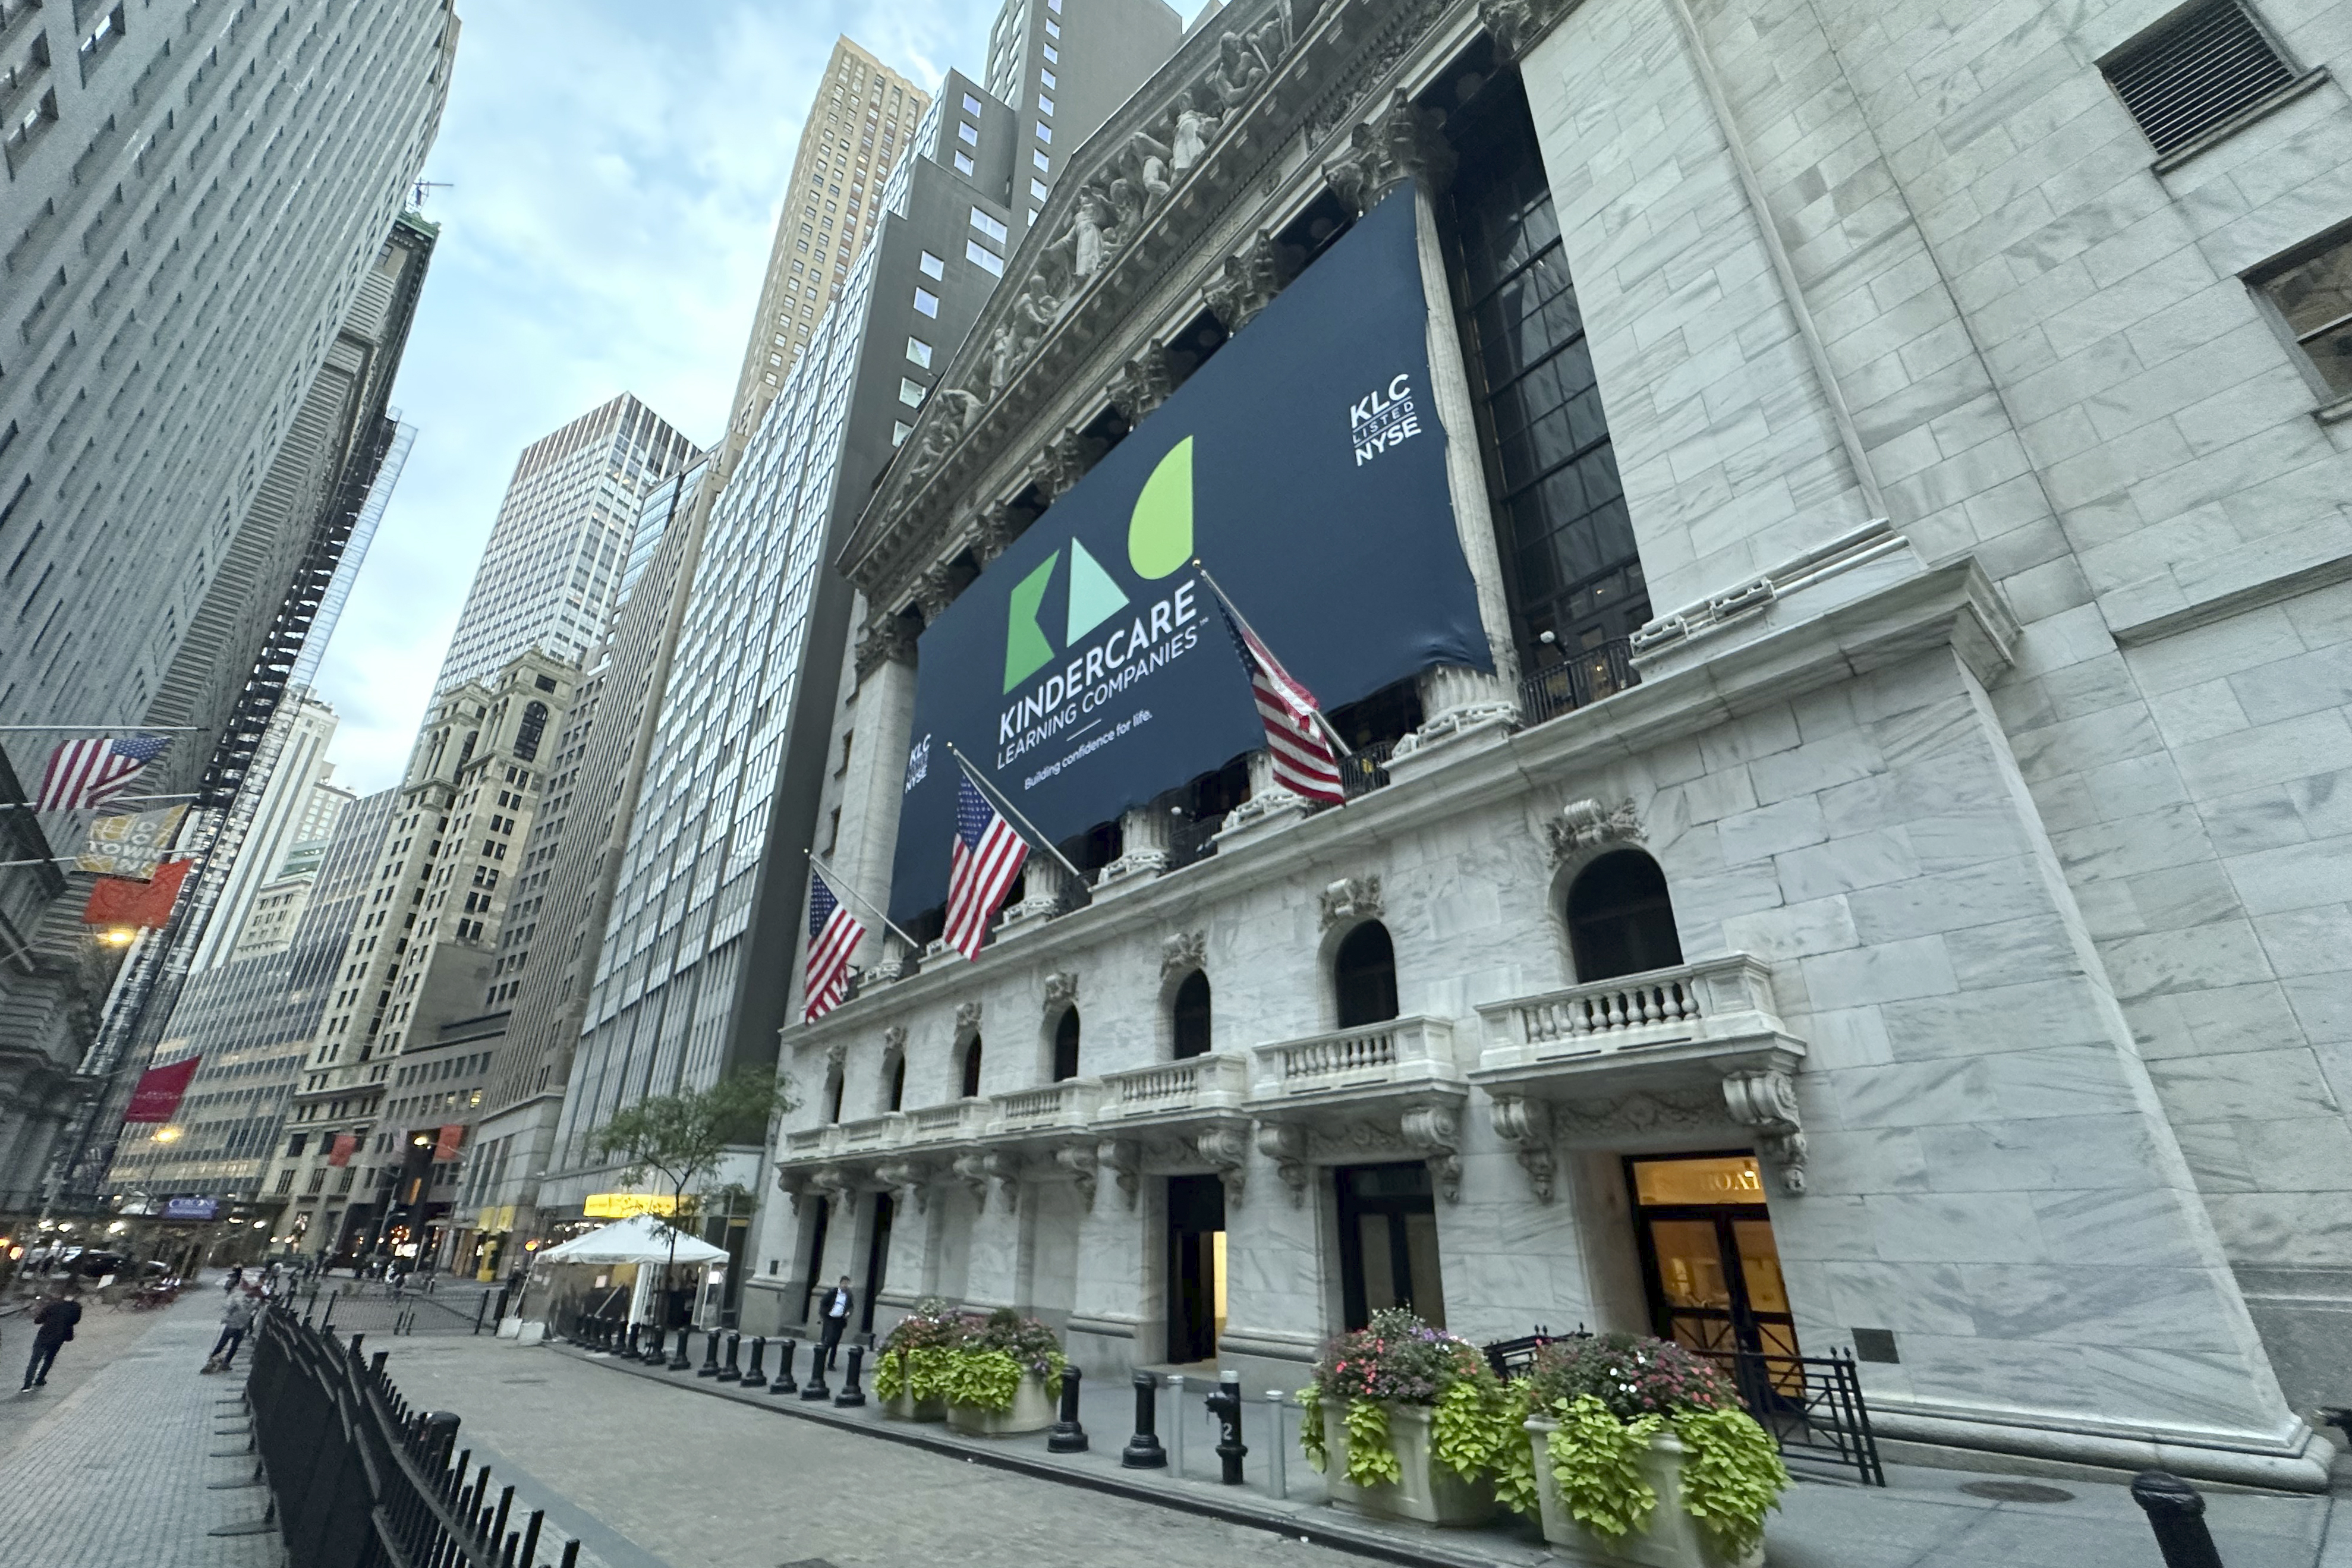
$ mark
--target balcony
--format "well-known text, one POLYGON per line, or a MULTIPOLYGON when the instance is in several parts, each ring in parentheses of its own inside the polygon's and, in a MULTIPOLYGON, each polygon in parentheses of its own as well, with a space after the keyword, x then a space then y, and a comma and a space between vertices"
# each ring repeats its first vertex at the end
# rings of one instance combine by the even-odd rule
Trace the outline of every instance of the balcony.
POLYGON ((907 1131, 899 1146, 908 1148, 934 1147, 978 1139, 987 1131, 992 1107, 989 1100, 968 1098, 906 1112, 907 1131))
POLYGON ((1101 1078, 1102 1098, 1096 1116, 1104 1127, 1181 1121, 1213 1114, 1238 1112, 1248 1096, 1248 1060, 1239 1054, 1212 1053, 1162 1064, 1106 1074, 1101 1078))
POLYGON ((1639 675, 1632 664, 1630 639, 1617 637, 1583 651, 1558 664, 1526 675, 1520 681, 1518 692, 1522 725, 1530 727, 1616 694, 1639 682, 1639 675))
POLYGON ((1255 1072, 1252 1091, 1253 1107, 1307 1103, 1426 1087, 1460 1086, 1464 1078, 1455 1061, 1450 1023, 1435 1017, 1409 1016, 1255 1048, 1255 1072))
POLYGON ((1102 1089, 1094 1079, 1071 1079, 1040 1088, 997 1096, 991 1101, 996 1114, 987 1131, 992 1137, 1012 1139, 1038 1134, 1073 1134, 1086 1131, 1091 1127, 1095 1107, 1102 1089))

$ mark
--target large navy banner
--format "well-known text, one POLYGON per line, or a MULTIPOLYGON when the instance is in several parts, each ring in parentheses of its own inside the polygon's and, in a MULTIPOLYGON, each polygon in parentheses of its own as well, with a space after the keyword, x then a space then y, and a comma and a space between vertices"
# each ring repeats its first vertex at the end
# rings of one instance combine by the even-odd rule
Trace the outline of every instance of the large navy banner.
POLYGON ((890 901, 900 919, 945 901, 957 775, 948 742, 975 762, 1044 833, 1056 839, 1078 833, 1264 743, 1245 672, 1193 560, 1203 562, 1288 669, 1330 710, 1439 663, 1492 668, 1445 483, 1445 439, 1429 399, 1423 294, 1409 190, 1370 212, 1031 527, 921 637, 916 710, 890 901))

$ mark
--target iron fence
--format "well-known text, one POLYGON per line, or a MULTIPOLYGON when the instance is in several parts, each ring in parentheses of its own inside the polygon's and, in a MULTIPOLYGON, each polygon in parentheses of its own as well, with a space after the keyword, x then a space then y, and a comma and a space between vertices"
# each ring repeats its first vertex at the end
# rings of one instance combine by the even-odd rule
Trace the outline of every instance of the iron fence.
POLYGON ((1519 683, 1519 703, 1524 725, 1531 726, 1622 691, 1640 680, 1632 662, 1629 639, 1618 638, 1582 651, 1555 666, 1526 675, 1519 683))
POLYGON ((1339 760, 1344 795, 1351 799, 1385 786, 1391 781, 1385 765, 1393 750, 1394 741, 1388 741, 1355 749, 1349 756, 1339 760))
POLYGON ((1174 871, 1215 854, 1215 837, 1224 826, 1224 813, 1185 819, 1171 826, 1170 833, 1168 870, 1174 871))
POLYGON ((540 1555, 547 1536, 543 1510, 519 1520, 513 1486, 493 1491, 489 1466, 473 1466, 470 1449, 452 1457, 460 1421, 455 1414, 416 1412, 403 1398, 384 1371, 385 1352, 362 1362, 360 1336, 344 1342, 275 1306, 260 1321, 246 1395, 253 1414, 253 1435, 271 1497, 271 1513, 286 1543, 289 1568, 539 1568, 551 1563, 575 1568, 581 1544, 571 1541, 554 1560, 540 1555))

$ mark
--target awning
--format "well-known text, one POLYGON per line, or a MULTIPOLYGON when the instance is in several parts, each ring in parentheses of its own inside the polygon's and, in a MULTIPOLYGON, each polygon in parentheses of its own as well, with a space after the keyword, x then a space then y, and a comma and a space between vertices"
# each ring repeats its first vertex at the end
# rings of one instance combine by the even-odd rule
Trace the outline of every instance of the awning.
POLYGON ((681 1230, 675 1230, 655 1216, 638 1214, 538 1254, 541 1261, 594 1265, 660 1263, 699 1264, 726 1262, 729 1255, 721 1248, 704 1242, 681 1230))

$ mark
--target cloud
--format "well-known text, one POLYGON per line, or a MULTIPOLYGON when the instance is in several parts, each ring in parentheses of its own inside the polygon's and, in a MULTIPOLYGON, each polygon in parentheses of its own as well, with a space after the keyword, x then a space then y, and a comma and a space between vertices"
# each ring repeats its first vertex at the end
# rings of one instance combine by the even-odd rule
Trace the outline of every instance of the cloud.
POLYGON ((976 0, 644 5, 612 0, 474 0, 467 5, 449 105, 425 177, 448 186, 429 193, 425 214, 443 227, 392 400, 419 436, 322 664, 318 684, 342 718, 331 752, 341 782, 366 792, 398 783, 457 613, 519 454, 530 442, 626 390, 698 442, 716 440, 724 424, 801 123, 838 35, 848 35, 914 80, 934 85, 950 62, 978 73, 994 6, 976 0))

